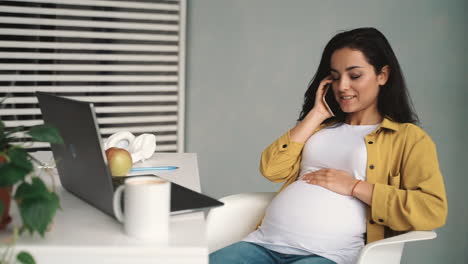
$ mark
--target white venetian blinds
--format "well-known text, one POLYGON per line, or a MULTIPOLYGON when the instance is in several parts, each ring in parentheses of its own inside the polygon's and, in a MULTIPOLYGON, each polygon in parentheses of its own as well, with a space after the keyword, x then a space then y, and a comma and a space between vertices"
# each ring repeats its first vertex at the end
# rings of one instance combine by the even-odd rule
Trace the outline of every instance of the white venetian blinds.
MULTIPOLYGON (((9 96, 0 107, 0 115, 7 128, 19 126, 31 126, 42 123, 40 112, 34 92, 39 91, 53 92, 58 95, 94 103, 96 110, 101 134, 104 139, 118 131, 129 131, 137 135, 144 133, 155 133, 158 143, 157 151, 174 152, 183 152, 184 72, 185 1, 130 0, 16 0, 14 1, 0 1, 0 97, 9 96)), ((29 145, 31 149, 48 149, 48 144, 37 143, 29 145)))

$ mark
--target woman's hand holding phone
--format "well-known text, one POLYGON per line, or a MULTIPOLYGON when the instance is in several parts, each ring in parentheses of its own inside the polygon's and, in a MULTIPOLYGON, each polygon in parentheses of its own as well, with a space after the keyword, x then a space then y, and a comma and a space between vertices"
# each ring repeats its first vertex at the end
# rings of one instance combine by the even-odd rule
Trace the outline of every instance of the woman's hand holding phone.
POLYGON ((327 103, 325 99, 325 97, 327 93, 331 89, 331 85, 332 81, 331 76, 327 76, 327 77, 323 79, 320 83, 316 93, 315 102, 314 106, 311 112, 319 114, 325 119, 335 116, 333 112, 327 103))
POLYGON ((316 92, 316 95, 314 105, 305 118, 300 123, 290 130, 290 137, 291 141, 303 143, 307 141, 313 133, 320 125, 323 121, 333 116, 335 116, 325 101, 324 98, 328 89, 327 88, 332 82, 331 76, 327 76, 325 79, 320 82, 319 87, 316 92))

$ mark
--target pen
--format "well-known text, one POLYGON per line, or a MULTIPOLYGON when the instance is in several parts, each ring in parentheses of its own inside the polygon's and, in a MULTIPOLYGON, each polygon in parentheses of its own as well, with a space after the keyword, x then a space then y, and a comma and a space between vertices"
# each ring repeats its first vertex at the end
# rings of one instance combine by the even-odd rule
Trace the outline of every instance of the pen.
POLYGON ((160 166, 158 167, 139 167, 133 168, 130 170, 131 172, 142 171, 162 170, 174 170, 179 168, 175 166, 160 166))

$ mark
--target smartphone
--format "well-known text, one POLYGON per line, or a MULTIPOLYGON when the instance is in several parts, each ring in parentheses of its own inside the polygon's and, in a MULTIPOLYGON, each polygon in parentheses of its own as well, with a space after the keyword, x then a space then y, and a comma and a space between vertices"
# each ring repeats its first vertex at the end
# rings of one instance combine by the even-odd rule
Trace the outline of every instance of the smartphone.
POLYGON ((333 112, 329 106, 326 101, 326 97, 327 93, 329 90, 331 86, 331 84, 327 83, 329 84, 326 84, 324 93, 322 99, 323 102, 325 106, 329 112, 332 116, 335 116, 333 112))

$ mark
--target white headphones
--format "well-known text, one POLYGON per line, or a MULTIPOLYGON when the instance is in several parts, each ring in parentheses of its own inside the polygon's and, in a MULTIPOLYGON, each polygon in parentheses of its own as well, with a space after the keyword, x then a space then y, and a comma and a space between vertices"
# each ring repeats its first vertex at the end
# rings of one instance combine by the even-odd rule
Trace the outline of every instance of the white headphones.
POLYGON ((104 141, 104 149, 107 150, 108 148, 115 147, 125 149, 131 153, 133 163, 150 158, 156 150, 156 136, 152 134, 143 134, 136 137, 131 133, 127 131, 122 131, 116 133, 112 135, 104 141))

